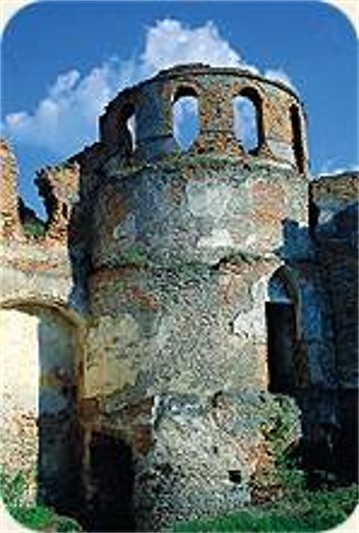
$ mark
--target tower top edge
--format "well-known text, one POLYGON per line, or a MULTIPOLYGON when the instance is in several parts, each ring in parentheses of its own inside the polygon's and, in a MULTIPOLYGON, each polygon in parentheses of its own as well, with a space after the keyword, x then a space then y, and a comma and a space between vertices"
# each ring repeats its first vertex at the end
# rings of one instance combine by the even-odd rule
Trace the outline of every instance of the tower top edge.
POLYGON ((155 82, 164 82, 174 80, 183 76, 192 76, 195 78, 201 76, 228 76, 241 78, 262 83, 262 84, 271 85, 287 93, 300 104, 302 104, 300 96, 294 89, 283 82, 279 80, 272 79, 254 72, 249 67, 219 66, 212 66, 208 64, 200 63, 188 63, 186 64, 180 64, 164 69, 158 71, 155 75, 126 88, 118 94, 120 95, 124 92, 130 92, 133 90, 141 90, 141 88, 155 82))

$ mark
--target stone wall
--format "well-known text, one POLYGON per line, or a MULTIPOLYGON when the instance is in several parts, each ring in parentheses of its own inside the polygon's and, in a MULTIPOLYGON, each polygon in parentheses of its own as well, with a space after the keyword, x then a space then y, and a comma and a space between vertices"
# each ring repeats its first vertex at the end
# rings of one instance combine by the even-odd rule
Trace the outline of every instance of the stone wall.
POLYGON ((149 453, 135 454, 134 512, 138 531, 160 531, 174 522, 234 511, 251 500, 254 487, 274 466, 275 458, 280 456, 283 450, 298 443, 300 432, 299 414, 295 404, 285 397, 274 396, 254 389, 247 388, 240 391, 220 391, 213 395, 162 395, 156 398, 152 410, 153 432, 153 442, 149 453))
POLYGON ((0 239, 6 238, 8 235, 16 236, 20 230, 20 225, 18 213, 17 177, 18 173, 16 159, 8 143, 2 139, 0 146, 1 173, 0 200, 0 239))
POLYGON ((321 260, 327 290, 330 296, 333 324, 335 334, 336 362, 338 374, 338 383, 340 388, 356 388, 358 381, 357 352, 358 346, 358 249, 358 175, 349 173, 330 177, 323 177, 313 182, 311 186, 311 197, 316 207, 316 218, 313 229, 316 243, 321 260))
POLYGON ((111 176, 102 182, 95 207, 92 228, 94 238, 89 285, 92 321, 90 325, 88 377, 87 383, 94 383, 90 375, 96 376, 97 384, 89 385, 88 395, 96 394, 96 387, 103 395, 123 392, 123 396, 153 394, 163 390, 192 391, 215 390, 224 385, 240 387, 245 383, 265 389, 267 382, 265 306, 270 276, 282 263, 279 254, 286 220, 299 220, 304 227, 306 220, 306 185, 302 178, 287 170, 258 167, 242 168, 231 161, 222 161, 218 169, 212 159, 199 161, 184 156, 177 168, 172 161, 116 179, 111 176))
MULTIPOLYGON (((78 497, 81 456, 81 432, 78 419, 77 404, 82 388, 82 348, 84 323, 80 313, 85 306, 79 295, 73 275, 73 265, 68 236, 68 220, 62 224, 62 231, 55 233, 52 218, 45 225, 25 206, 19 202, 17 195, 17 176, 14 156, 4 143, 5 156, 3 160, 2 191, 6 192, 1 208, 6 223, 0 244, 2 261, 0 277, 2 387, 1 391, 4 427, 2 443, 3 447, 3 466, 8 475, 14 475, 20 472, 26 476, 28 499, 38 498, 62 511, 70 511, 75 505, 78 497), (37 230, 29 232, 26 226, 30 223, 37 230), (12 212, 12 223, 8 224, 10 208, 12 212), (20 218, 22 213, 25 225, 20 218)), ((57 181, 64 175, 57 169, 57 181)))
POLYGON ((322 279, 329 300, 328 304, 331 314, 335 360, 335 374, 337 391, 335 417, 334 440, 337 447, 337 459, 341 468, 349 478, 357 479, 358 435, 358 174, 349 172, 333 176, 324 176, 312 182, 310 192, 312 203, 312 231, 317 253, 322 270, 322 279))

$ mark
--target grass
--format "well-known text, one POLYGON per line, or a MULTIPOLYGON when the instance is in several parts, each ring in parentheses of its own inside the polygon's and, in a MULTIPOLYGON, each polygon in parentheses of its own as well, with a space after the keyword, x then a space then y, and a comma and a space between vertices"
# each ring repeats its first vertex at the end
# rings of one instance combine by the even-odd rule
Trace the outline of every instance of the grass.
POLYGON ((211 519, 199 520, 175 524, 173 531, 178 533, 191 532, 316 532, 328 530, 338 525, 346 520, 354 510, 358 502, 358 488, 355 484, 350 486, 327 490, 314 491, 304 490, 291 496, 286 496, 274 503, 260 506, 249 506, 230 514, 216 517, 211 519))
POLYGON ((27 487, 26 476, 21 472, 16 473, 13 477, 9 477, 3 470, 0 474, 0 494, 4 504, 11 516, 18 522, 30 529, 38 531, 71 532, 78 532, 83 530, 79 524, 73 519, 59 515, 52 509, 36 502, 28 502, 25 495, 27 487))

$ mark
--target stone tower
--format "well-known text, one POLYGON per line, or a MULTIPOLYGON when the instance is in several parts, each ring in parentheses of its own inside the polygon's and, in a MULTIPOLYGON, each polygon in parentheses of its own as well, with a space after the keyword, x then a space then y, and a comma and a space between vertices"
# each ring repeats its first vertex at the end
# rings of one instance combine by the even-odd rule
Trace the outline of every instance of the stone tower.
POLYGON ((97 186, 91 219, 91 253, 89 275, 90 324, 85 367, 85 395, 97 398, 96 425, 101 418, 101 432, 122 431, 136 457, 135 498, 141 498, 135 513, 139 521, 143 515, 145 527, 158 525, 167 513, 176 517, 187 516, 186 503, 197 491, 203 499, 194 505, 198 512, 205 507, 218 510, 225 492, 234 505, 248 497, 247 485, 263 450, 263 443, 254 430, 247 440, 254 446, 251 468, 242 443, 241 451, 232 449, 221 423, 215 428, 214 415, 208 405, 226 391, 251 392, 254 404, 272 382, 274 392, 287 392, 301 386, 306 377, 299 369, 300 363, 285 354, 296 352, 300 360, 303 341, 299 325, 297 288, 283 264, 296 261, 303 245, 300 231, 307 226, 307 182, 306 127, 301 103, 296 95, 283 85, 237 69, 190 65, 163 71, 154 78, 119 94, 100 119, 101 142, 110 155, 97 174, 97 186), (175 140, 173 105, 187 95, 197 99, 199 112, 199 134, 188 150, 183 151, 175 140), (258 144, 248 153, 236 135, 234 101, 239 95, 250 99, 255 109, 258 144), (171 429, 161 431, 162 410, 168 413, 165 417, 178 416, 184 425, 185 442, 171 429), (268 359, 268 326, 279 353, 274 366, 268 359), (217 452, 211 455, 197 434, 196 421, 199 417, 208 441, 217 452), (183 472, 186 453, 195 445, 196 449, 190 470, 183 472), (161 495, 160 509, 150 507, 156 489, 161 495), (168 483, 177 485, 177 504, 173 502, 168 483), (231 469, 237 472, 237 483, 229 481, 231 469), (146 478, 154 468, 156 481, 146 478), (215 484, 221 487, 218 496, 213 495, 215 484), (165 477, 161 471, 164 464, 169 469, 165 477), (135 404, 134 416, 129 406, 135 404))

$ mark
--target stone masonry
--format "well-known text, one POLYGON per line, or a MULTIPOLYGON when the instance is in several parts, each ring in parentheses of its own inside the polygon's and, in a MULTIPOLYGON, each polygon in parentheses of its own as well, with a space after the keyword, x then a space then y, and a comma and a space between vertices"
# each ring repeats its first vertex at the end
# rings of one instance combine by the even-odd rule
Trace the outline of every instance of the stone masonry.
POLYGON ((29 213, 24 223, 16 188, 17 173, 15 158, 7 143, 2 143, 1 243, 2 248, 1 355, 4 360, 4 416, 8 428, 4 458, 6 468, 20 467, 28 472, 29 490, 61 510, 79 515, 94 531, 162 530, 174 521, 231 510, 250 501, 262 475, 274 468, 277 455, 302 440, 310 450, 324 449, 335 434, 334 467, 351 474, 357 453, 357 176, 351 173, 309 181, 305 114, 299 97, 284 85, 241 70, 193 64, 161 71, 157 76, 117 95, 100 118, 100 140, 59 166, 39 171, 37 184, 48 214, 45 224, 29 213), (173 104, 190 95, 198 102, 199 134, 188 150, 182 150, 174 136, 173 104), (239 95, 251 101, 256 111, 257 146, 248 152, 235 132, 233 99, 239 95), (27 447, 19 449, 19 430, 26 436, 27 447), (344 445, 348 450, 345 461, 335 460, 344 445))

